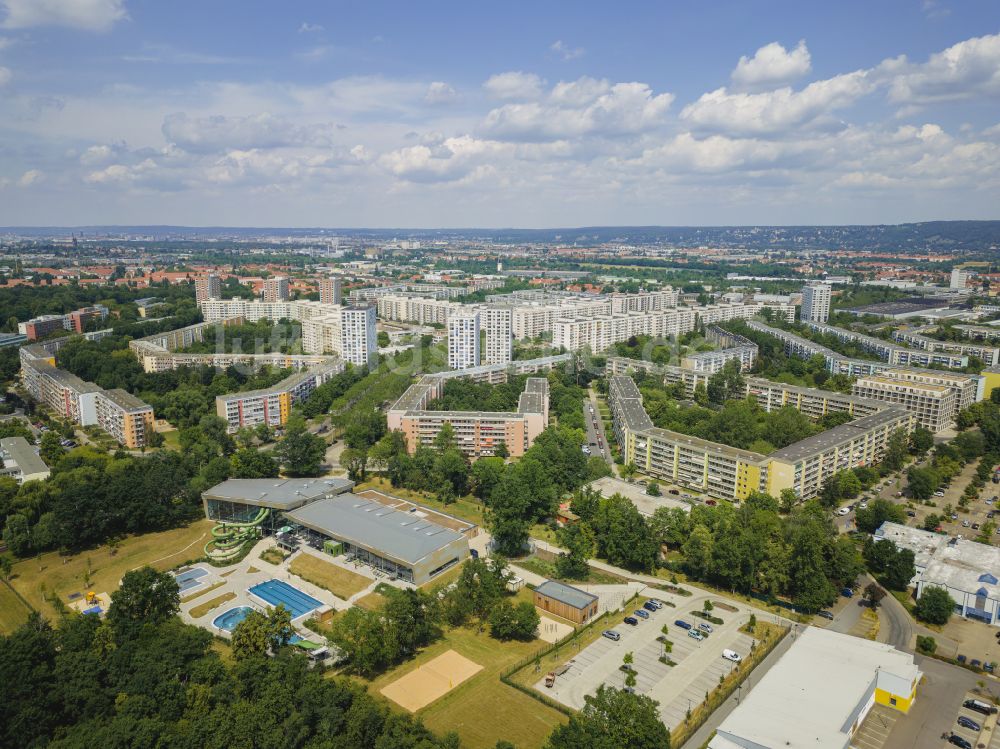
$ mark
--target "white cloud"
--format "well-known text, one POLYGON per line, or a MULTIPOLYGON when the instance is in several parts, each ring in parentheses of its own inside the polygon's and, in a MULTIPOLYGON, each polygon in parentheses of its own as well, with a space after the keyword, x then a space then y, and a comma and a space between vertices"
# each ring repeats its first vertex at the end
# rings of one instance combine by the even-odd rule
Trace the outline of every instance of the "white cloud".
POLYGON ((561 40, 558 40, 550 46, 550 50, 560 55, 562 59, 567 61, 581 57, 586 53, 583 47, 572 47, 561 40))
POLYGON ((8 37, 0 37, 0 51, 14 44, 14 40, 8 37))
POLYGON ((835 110, 851 106, 874 89, 874 85, 869 79, 867 71, 856 71, 827 79, 813 82, 800 91, 785 87, 771 91, 753 94, 730 92, 724 87, 703 95, 695 102, 686 106, 681 113, 681 119, 695 126, 733 133, 778 133, 791 129, 828 121, 827 116, 835 110))
POLYGON ((751 59, 742 55, 731 75, 734 84, 739 87, 749 89, 759 89, 787 84, 807 74, 811 68, 811 57, 804 40, 800 40, 793 50, 789 51, 778 42, 772 42, 758 49, 751 59))
POLYGON ((508 100, 532 100, 540 97, 544 82, 538 75, 519 71, 511 71, 491 76, 483 85, 487 93, 496 98, 508 100))
POLYGON ((607 81, 584 77, 575 81, 558 83, 543 101, 507 104, 488 113, 482 125, 482 130, 495 138, 526 141, 551 140, 591 135, 612 136, 643 132, 661 125, 675 96, 668 93, 655 95, 647 84, 634 82, 612 84, 607 81))
POLYGON ((13 76, 12 71, 8 68, 0 66, 0 87, 7 85, 11 80, 13 76))
POLYGON ((0 0, 0 4, 7 13, 2 25, 7 28, 23 28, 39 26, 64 26, 91 31, 105 31, 111 28, 115 23, 128 17, 123 0, 0 0))
POLYGON ((454 88, 445 82, 435 81, 430 84, 424 97, 425 102, 432 105, 447 104, 452 102, 457 98, 457 94, 454 88))
POLYGON ((43 172, 37 169, 30 169, 22 174, 18 181, 18 184, 23 187, 31 186, 39 183, 43 181, 45 176, 43 172))
POLYGON ((192 117, 183 112, 171 114, 164 118, 162 129, 164 137, 170 142, 187 151, 196 153, 275 148, 293 146, 327 146, 331 144, 335 126, 331 123, 297 124, 265 112, 260 114, 243 117, 227 117, 218 115, 207 117, 192 117))
POLYGON ((905 56, 884 62, 878 69, 881 74, 890 76, 889 99, 898 103, 921 103, 954 100, 979 96, 1000 96, 1000 34, 967 39, 940 52, 932 54, 926 63, 910 64, 905 56))
POLYGON ((295 53, 295 57, 303 61, 312 63, 321 61, 327 58, 332 52, 334 48, 330 45, 318 45, 295 53))
POLYGON ((312 33, 324 31, 324 26, 318 24, 314 24, 307 22, 303 22, 298 29, 298 33, 312 33))

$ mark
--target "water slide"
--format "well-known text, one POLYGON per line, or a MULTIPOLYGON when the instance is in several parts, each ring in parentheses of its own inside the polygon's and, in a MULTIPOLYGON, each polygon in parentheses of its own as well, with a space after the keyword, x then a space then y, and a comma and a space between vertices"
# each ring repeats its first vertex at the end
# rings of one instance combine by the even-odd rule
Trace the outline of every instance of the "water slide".
POLYGON ((257 538, 259 526, 270 514, 270 508, 261 508, 259 513, 253 520, 241 523, 231 522, 221 522, 211 529, 212 540, 205 545, 204 550, 207 557, 214 561, 225 561, 235 558, 242 550, 244 544, 257 538))

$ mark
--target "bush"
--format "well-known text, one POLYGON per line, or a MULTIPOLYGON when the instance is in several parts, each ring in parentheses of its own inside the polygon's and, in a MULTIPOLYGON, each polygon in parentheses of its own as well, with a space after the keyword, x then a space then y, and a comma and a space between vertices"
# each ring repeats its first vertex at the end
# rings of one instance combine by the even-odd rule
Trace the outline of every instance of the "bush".
POLYGON ((954 610, 955 604, 949 593, 944 588, 932 587, 926 589, 917 601, 914 611, 916 618, 931 624, 942 625, 946 624, 954 610))
POLYGON ((936 642, 934 638, 929 636, 922 636, 918 635, 916 639, 916 645, 918 652, 930 655, 936 651, 936 642))

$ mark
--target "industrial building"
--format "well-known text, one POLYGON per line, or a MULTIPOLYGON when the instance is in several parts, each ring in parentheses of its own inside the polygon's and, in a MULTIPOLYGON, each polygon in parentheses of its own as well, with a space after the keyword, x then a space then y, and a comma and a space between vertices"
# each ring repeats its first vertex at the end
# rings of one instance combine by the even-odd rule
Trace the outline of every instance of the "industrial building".
POLYGON ((792 747, 819 749, 847 749, 873 706, 879 704, 907 714, 916 698, 917 687, 922 675, 911 654, 900 651, 889 645, 815 627, 805 627, 788 650, 744 696, 739 705, 722 721, 708 745, 709 749, 785 749, 792 747))
POLYGON ((458 447, 469 457, 491 456, 502 442, 512 457, 521 457, 548 424, 549 398, 549 385, 545 378, 528 378, 516 412, 458 411, 433 411, 425 410, 429 402, 442 396, 446 379, 435 375, 427 375, 407 390, 387 411, 387 426, 390 431, 402 431, 411 455, 421 445, 432 445, 438 433, 446 423, 452 426, 458 447))
POLYGON ((535 606, 543 611, 548 612, 579 625, 583 625, 598 615, 599 601, 597 596, 564 583, 551 580, 546 580, 535 588, 533 594, 535 606))
POLYGON ((50 473, 49 469, 34 447, 30 445, 24 437, 17 436, 0 439, 0 476, 12 478, 19 484, 34 480, 43 480, 49 477, 50 473))

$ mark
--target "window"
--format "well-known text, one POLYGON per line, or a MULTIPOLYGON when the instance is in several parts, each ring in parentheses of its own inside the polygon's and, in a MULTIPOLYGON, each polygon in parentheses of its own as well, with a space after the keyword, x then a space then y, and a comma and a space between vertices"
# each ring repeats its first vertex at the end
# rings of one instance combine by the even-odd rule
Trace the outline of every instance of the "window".
POLYGON ((892 706, 896 706, 897 704, 897 700, 895 697, 891 697, 888 703, 892 706))

